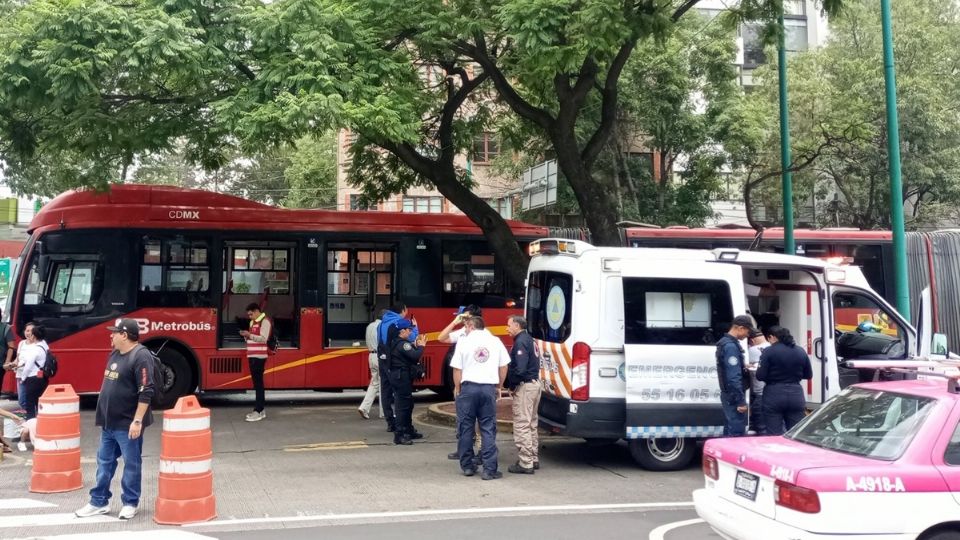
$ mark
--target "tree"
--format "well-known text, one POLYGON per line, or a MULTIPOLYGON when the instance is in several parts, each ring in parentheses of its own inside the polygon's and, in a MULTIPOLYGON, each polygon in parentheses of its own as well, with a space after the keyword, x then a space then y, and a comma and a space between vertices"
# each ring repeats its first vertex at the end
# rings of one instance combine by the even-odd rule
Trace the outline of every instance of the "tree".
MULTIPOLYGON (((821 214, 821 225, 867 228, 890 228, 888 162, 880 14, 877 2, 858 0, 846 3, 843 14, 831 22, 831 38, 823 48, 793 57, 789 64, 791 139, 796 154, 793 167, 804 171, 798 178, 799 192, 818 198, 829 211, 821 214)), ((956 105, 960 100, 960 82, 955 75, 960 59, 960 12, 955 4, 926 0, 893 3, 893 22, 903 165, 903 198, 908 214, 908 227, 934 226, 941 221, 957 218, 955 210, 960 199, 960 117, 956 105)), ((756 170, 765 170, 746 185, 748 197, 755 190, 761 199, 774 200, 778 188, 765 180, 779 176, 779 166, 772 154, 780 152, 775 125, 755 140, 754 150, 766 147, 769 151, 753 153, 756 170)), ((776 102, 776 77, 771 66, 760 77, 762 84, 753 97, 752 108, 769 110, 776 102)))

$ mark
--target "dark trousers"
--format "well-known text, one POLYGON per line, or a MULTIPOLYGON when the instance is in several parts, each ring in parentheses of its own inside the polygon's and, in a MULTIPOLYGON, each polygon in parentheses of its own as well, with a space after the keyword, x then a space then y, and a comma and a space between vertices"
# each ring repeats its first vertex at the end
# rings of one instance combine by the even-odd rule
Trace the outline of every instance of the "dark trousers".
POLYGON ((739 404, 736 394, 729 392, 721 392, 721 402, 724 415, 726 420, 723 432, 723 436, 742 436, 746 434, 747 416, 746 412, 738 412, 737 408, 739 404))
POLYGON ((497 385, 465 382, 461 385, 461 391, 456 400, 458 439, 458 453, 460 457, 460 465, 462 470, 475 469, 474 439, 475 440, 474 426, 478 422, 481 434, 481 444, 480 455, 484 472, 491 473, 496 472, 498 467, 498 450, 496 446, 496 401, 497 385))
POLYGON ((805 416, 805 399, 803 387, 798 383, 780 383, 778 384, 767 384, 764 389, 762 406, 768 435, 780 435, 790 429, 805 416))
POLYGON ((394 404, 395 408, 395 439, 398 439, 404 435, 413 435, 412 416, 413 405, 412 388, 412 378, 408 369, 399 369, 395 368, 390 370, 389 376, 396 400, 394 404))
POLYGON ((381 378, 380 393, 380 402, 383 410, 384 418, 389 428, 396 428, 396 415, 394 410, 395 392, 391 379, 389 362, 380 359, 379 364, 381 378))
POLYGON ((48 385, 48 379, 44 377, 38 377, 34 376, 28 378, 23 381, 24 400, 24 408, 26 412, 26 419, 28 420, 36 417, 38 412, 38 403, 40 398, 48 385))
POLYGON ((750 394, 749 417, 749 423, 750 429, 758 435, 765 435, 766 431, 765 427, 766 425, 764 416, 762 410, 763 392, 756 392, 751 389, 750 394))
POLYGON ((249 357, 248 362, 255 393, 255 405, 254 410, 261 413, 265 407, 264 373, 265 369, 266 358, 249 357))

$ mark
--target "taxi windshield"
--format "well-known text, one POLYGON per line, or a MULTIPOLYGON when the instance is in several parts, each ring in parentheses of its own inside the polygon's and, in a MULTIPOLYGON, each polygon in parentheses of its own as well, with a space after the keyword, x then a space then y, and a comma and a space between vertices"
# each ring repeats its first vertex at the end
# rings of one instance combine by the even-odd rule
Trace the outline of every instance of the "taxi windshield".
POLYGON ((827 449, 874 459, 890 461, 899 459, 933 408, 936 400, 919 396, 858 388, 848 388, 793 428, 784 436, 797 441, 827 449))

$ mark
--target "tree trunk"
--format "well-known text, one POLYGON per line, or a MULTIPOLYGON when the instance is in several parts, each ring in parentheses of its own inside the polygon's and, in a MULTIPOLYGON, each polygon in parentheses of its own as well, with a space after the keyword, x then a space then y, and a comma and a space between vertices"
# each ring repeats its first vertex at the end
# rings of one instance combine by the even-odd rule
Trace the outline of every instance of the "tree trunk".
POLYGON ((581 213, 591 234, 593 244, 601 246, 620 246, 622 242, 617 222, 617 194, 613 187, 594 180, 591 173, 585 169, 576 145, 561 146, 561 142, 556 142, 558 167, 572 187, 580 208, 581 213))

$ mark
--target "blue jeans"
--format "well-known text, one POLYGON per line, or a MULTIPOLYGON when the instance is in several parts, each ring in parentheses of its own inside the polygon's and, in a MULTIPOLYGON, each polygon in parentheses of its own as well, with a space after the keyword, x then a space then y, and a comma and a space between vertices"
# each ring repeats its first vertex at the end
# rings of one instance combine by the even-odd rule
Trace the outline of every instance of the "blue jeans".
POLYGON ((496 392, 497 385, 465 382, 461 385, 461 391, 456 400, 458 439, 458 452, 460 460, 461 469, 466 470, 474 469, 474 426, 479 423, 481 438, 480 456, 482 461, 484 472, 493 473, 497 471, 498 465, 498 451, 496 445, 496 392))
POLYGON ((738 402, 736 394, 728 392, 721 393, 721 402, 724 415, 726 420, 723 432, 723 436, 742 436, 746 434, 747 416, 746 412, 738 412, 737 407, 743 403, 738 402))
POLYGON ((21 409, 26 410, 26 395, 22 379, 17 379, 17 391, 18 403, 21 409))
POLYGON ((124 460, 124 467, 121 480, 121 500, 124 505, 138 506, 141 493, 142 453, 143 431, 138 439, 130 440, 127 430, 112 430, 104 428, 101 433, 100 444, 97 455, 97 462, 96 485, 90 492, 92 505, 99 507, 107 506, 112 495, 109 488, 118 464, 118 458, 122 456, 124 460))

